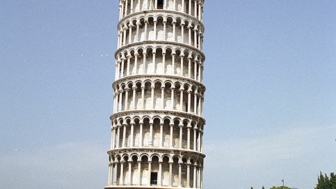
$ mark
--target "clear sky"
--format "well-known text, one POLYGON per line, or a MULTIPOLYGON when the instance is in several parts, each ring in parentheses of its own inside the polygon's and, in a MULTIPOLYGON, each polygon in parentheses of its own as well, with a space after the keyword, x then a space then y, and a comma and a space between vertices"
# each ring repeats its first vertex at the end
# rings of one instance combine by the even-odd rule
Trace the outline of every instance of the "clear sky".
MULTIPOLYGON (((281 179, 285 179, 285 185, 301 189, 313 189, 320 171, 328 174, 336 169, 336 2, 329 0, 261 0, 257 1, 241 0, 206 0, 204 7, 205 40, 204 51, 207 57, 205 64, 204 82, 207 87, 204 108, 204 116, 207 120, 204 139, 204 150, 207 155, 205 164, 204 189, 253 189, 269 188, 274 185, 282 185, 281 179)), ((107 185, 108 162, 107 152, 110 142, 110 122, 109 117, 112 112, 113 91, 111 87, 114 77, 114 54, 117 44, 118 0, 1 0, 0 5, 0 153, 0 188, 9 189, 23 188, 28 189, 44 188, 53 189, 65 188, 78 189, 102 188, 107 185)))

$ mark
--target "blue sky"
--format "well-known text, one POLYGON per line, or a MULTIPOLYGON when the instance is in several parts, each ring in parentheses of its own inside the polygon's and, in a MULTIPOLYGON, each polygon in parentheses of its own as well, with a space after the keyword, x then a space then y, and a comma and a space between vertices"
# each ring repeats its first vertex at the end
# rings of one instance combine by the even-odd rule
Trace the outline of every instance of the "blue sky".
MULTIPOLYGON (((232 189, 269 188, 274 185, 281 185, 282 178, 288 186, 303 189, 313 189, 320 171, 328 173, 336 170, 336 17, 336 2, 323 0, 272 1, 268 0, 252 1, 216 1, 206 0, 204 7, 205 40, 204 51, 207 57, 205 64, 204 82, 207 87, 204 108, 204 116, 207 120, 204 139, 204 150, 207 155, 205 165, 204 188, 232 189)), ((13 189, 23 187, 27 189, 44 188, 54 189, 63 188, 81 189, 102 188, 107 184, 108 158, 106 152, 109 148, 110 134, 109 116, 112 112, 112 84, 114 77, 114 54, 117 44, 118 1, 114 0, 80 1, 5 0, 0 2, 0 23, 0 121, 0 188, 13 189)))

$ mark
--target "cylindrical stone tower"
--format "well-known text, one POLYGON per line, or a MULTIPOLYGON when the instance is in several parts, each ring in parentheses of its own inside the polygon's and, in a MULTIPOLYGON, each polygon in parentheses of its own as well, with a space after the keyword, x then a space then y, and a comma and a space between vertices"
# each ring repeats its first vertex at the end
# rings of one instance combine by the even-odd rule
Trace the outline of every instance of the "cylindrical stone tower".
POLYGON ((203 4, 205 0, 120 0, 119 8, 120 16, 118 27, 118 47, 115 54, 116 62, 115 81, 112 86, 114 90, 114 101, 113 114, 110 118, 112 123, 111 129, 112 133, 111 148, 108 152, 109 156, 109 170, 108 185, 104 188, 202 188, 203 168, 205 155, 202 151, 202 140, 205 121, 202 116, 205 87, 202 82, 203 65, 205 58, 202 49, 204 27, 202 21, 203 4))

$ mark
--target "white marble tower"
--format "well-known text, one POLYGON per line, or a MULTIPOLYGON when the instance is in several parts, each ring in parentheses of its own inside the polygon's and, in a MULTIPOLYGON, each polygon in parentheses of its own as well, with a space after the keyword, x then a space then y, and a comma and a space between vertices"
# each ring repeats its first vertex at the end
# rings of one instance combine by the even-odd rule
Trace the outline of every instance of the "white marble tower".
POLYGON ((118 39, 118 46, 115 54, 116 62, 115 82, 113 83, 114 95, 114 102, 113 113, 110 118, 112 123, 111 132, 111 148, 108 152, 109 158, 109 168, 108 185, 104 189, 121 188, 202 188, 203 168, 205 155, 202 151, 202 140, 205 121, 202 116, 205 87, 202 82, 203 65, 205 58, 202 49, 204 27, 202 21, 203 4, 205 0, 120 0, 119 8, 118 39))

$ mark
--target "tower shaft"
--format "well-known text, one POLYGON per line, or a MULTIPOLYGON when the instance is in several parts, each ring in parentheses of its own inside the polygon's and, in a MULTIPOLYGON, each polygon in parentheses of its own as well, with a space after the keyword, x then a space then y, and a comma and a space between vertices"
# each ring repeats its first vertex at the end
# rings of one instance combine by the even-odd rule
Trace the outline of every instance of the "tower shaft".
POLYGON ((202 188, 204 156, 202 142, 205 120, 202 115, 205 87, 203 83, 203 65, 205 58, 202 49, 204 27, 202 21, 203 6, 204 0, 120 0, 119 9, 118 38, 118 47, 115 54, 116 62, 115 82, 113 83, 114 95, 113 113, 110 118, 112 123, 111 132, 111 147, 108 152, 109 158, 109 168, 108 185, 104 189, 122 188, 202 188))

